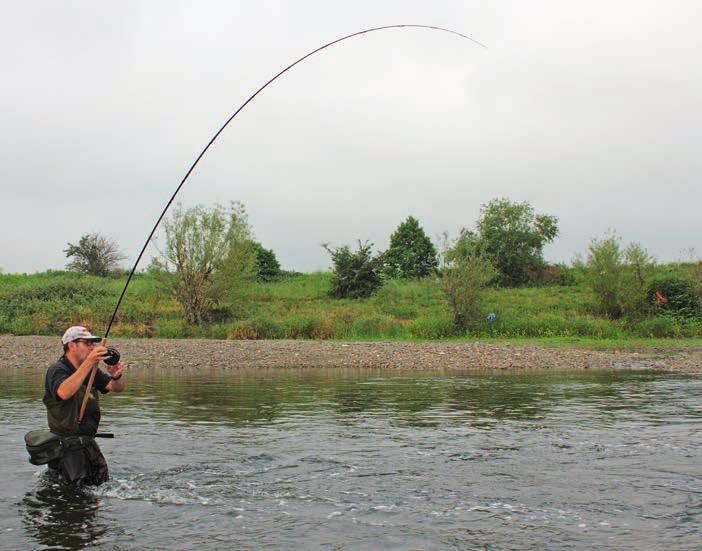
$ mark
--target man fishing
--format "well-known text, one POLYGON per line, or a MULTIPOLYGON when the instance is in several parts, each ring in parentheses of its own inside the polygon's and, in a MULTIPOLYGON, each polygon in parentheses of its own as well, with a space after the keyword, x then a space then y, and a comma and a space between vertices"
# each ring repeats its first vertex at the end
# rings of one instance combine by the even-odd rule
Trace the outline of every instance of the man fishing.
POLYGON ((122 392, 126 386, 122 377, 123 364, 119 359, 119 353, 100 344, 102 339, 81 326, 74 326, 67 329, 62 338, 64 355, 47 370, 45 381, 45 393, 43 401, 47 409, 48 424, 51 432, 62 437, 63 457, 49 462, 49 468, 59 473, 67 483, 98 485, 109 479, 107 463, 95 440, 101 416, 98 393, 122 392), (95 375, 82 419, 80 413, 90 375, 95 369, 95 375), (107 373, 97 367, 102 360, 114 365, 106 365, 107 373))

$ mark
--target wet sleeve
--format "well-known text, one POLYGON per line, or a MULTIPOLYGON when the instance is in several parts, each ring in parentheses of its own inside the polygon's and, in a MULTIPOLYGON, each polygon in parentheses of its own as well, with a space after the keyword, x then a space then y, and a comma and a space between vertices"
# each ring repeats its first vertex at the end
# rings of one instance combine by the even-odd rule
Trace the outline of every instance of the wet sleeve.
POLYGON ((105 374, 99 367, 96 373, 94 383, 93 381, 93 386, 98 389, 102 393, 104 394, 110 391, 106 388, 108 383, 112 380, 110 376, 105 374))
POLYGON ((57 393, 59 387, 63 381, 69 377, 69 375, 65 370, 58 368, 51 368, 47 374, 47 378, 48 388, 49 392, 54 399, 61 400, 57 393))

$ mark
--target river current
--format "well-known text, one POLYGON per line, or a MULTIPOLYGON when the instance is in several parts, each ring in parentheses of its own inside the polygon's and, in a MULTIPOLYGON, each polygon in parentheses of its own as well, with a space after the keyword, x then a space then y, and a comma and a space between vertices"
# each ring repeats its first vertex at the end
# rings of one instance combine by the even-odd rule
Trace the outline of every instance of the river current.
POLYGON ((109 463, 112 480, 98 489, 78 491, 64 488, 40 467, 29 465, 22 438, 27 430, 45 427, 42 370, 0 370, 0 474, 0 524, 2 549, 433 549, 701 549, 702 538, 702 375, 650 371, 462 372, 347 371, 343 370, 190 372, 142 369, 126 373, 127 392, 103 397, 101 431, 115 432, 116 439, 99 441, 109 463))

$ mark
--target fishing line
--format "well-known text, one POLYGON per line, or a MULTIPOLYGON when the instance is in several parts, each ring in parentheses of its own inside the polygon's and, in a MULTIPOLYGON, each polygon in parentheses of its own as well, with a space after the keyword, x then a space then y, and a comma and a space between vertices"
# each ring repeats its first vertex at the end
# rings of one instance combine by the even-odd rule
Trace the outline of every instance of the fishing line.
POLYGON ((484 44, 462 33, 449 29, 431 25, 413 24, 399 24, 371 28, 350 34, 329 42, 299 58, 279 72, 259 88, 242 104, 236 110, 213 136, 194 161, 170 198, 154 225, 139 254, 118 300, 104 336, 105 341, 108 336, 128 287, 139 263, 158 226, 180 190, 205 153, 229 124, 256 96, 277 79, 295 66, 311 56, 335 44, 354 37, 376 31, 398 28, 421 28, 449 33, 470 41, 486 49, 484 44))

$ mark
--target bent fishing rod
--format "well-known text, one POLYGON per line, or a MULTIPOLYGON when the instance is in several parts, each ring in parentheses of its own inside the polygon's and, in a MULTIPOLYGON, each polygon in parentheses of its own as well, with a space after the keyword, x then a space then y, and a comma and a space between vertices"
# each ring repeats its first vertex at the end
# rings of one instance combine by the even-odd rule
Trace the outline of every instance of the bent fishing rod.
MULTIPOLYGON (((299 58, 280 71, 259 88, 247 99, 242 103, 213 136, 194 161, 169 199, 155 223, 140 252, 133 266, 113 312, 101 345, 105 345, 111 329, 128 287, 149 243, 153 237, 157 228, 179 192, 199 162, 211 146, 234 118, 261 92, 285 73, 303 61, 317 53, 338 43, 357 36, 388 29, 418 28, 443 32, 451 34, 470 41, 479 46, 487 48, 484 44, 465 34, 449 29, 432 25, 416 24, 395 24, 370 28, 347 35, 327 43, 313 50, 299 58)), ((87 391, 82 405, 79 418, 82 419, 89 394, 87 391)), ((97 365, 91 373, 87 388, 91 389, 97 368, 97 365)))

